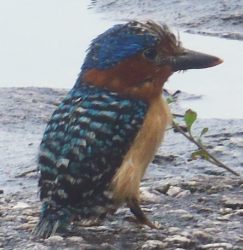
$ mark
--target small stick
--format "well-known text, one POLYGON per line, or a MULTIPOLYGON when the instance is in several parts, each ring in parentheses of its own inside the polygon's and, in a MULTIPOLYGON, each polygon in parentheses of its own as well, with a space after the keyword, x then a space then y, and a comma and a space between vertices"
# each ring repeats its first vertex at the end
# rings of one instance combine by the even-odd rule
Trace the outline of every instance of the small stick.
POLYGON ((16 175, 15 178, 18 178, 23 177, 31 173, 37 172, 37 169, 31 169, 33 170, 29 170, 20 174, 16 175))
POLYGON ((228 171, 237 176, 240 176, 240 174, 236 172, 221 162, 217 159, 210 153, 209 153, 203 145, 197 141, 190 135, 190 136, 186 134, 180 126, 174 121, 172 121, 172 126, 184 136, 190 141, 194 143, 197 147, 205 152, 207 152, 206 153, 210 159, 209 162, 210 162, 219 167, 223 168, 228 171))

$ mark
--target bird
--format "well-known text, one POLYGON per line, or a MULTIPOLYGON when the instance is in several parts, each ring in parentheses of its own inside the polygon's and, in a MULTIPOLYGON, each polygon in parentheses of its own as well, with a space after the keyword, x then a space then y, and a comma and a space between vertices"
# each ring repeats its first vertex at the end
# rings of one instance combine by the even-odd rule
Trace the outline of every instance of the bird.
POLYGON ((166 102, 162 96, 165 83, 173 73, 190 69, 199 69, 215 66, 223 62, 218 57, 186 49, 182 45, 181 41, 165 24, 149 20, 143 21, 131 20, 124 23, 116 24, 92 40, 89 47, 80 72, 73 87, 67 94, 52 115, 47 125, 39 148, 38 163, 39 179, 38 184, 41 203, 40 218, 33 232, 35 236, 47 238, 66 228, 75 220, 96 219, 104 219, 107 214, 113 214, 119 207, 126 205, 139 223, 147 225, 152 228, 156 228, 155 223, 151 222, 140 207, 139 186, 147 168, 163 139, 167 126, 171 123, 172 117, 166 102))

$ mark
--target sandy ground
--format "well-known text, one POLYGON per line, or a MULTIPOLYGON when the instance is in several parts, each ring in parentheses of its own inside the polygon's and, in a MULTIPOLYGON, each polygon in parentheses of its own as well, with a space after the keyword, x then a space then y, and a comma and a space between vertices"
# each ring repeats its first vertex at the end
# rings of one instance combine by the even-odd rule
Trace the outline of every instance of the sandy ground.
MULTIPOLYGON (((1 187, 0 202, 0 248, 5 249, 177 249, 242 249, 243 237, 243 180, 228 173, 202 160, 190 161, 190 153, 196 148, 179 134, 169 131, 165 140, 141 185, 142 206, 151 219, 159 222, 162 226, 160 230, 152 230, 146 227, 142 228, 129 221, 130 213, 127 208, 121 208, 115 215, 108 218, 100 226, 82 227, 78 225, 72 225, 68 234, 60 236, 55 236, 45 241, 32 239, 30 232, 38 219, 39 203, 37 193, 37 172, 21 177, 17 176, 36 167, 36 155, 39 143, 46 123, 57 104, 65 94, 66 90, 57 90, 41 88, 5 88, 0 90, 0 153, 1 157, 0 178, 1 187)), ((243 174, 243 137, 243 120, 202 120, 195 125, 195 133, 205 126, 210 128, 209 134, 205 138, 205 142, 214 154, 236 171, 243 174)))

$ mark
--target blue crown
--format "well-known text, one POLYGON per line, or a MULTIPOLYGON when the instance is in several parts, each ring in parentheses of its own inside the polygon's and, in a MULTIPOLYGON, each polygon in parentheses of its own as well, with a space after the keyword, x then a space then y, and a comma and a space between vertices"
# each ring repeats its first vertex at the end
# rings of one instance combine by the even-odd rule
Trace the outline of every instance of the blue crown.
POLYGON ((151 32, 142 24, 138 22, 133 21, 125 24, 118 24, 109 29, 105 32, 100 35, 95 39, 92 42, 89 49, 82 68, 84 71, 95 68, 103 70, 109 68, 113 66, 122 60, 130 57, 146 49, 147 48, 155 46, 159 40, 158 34, 151 32))

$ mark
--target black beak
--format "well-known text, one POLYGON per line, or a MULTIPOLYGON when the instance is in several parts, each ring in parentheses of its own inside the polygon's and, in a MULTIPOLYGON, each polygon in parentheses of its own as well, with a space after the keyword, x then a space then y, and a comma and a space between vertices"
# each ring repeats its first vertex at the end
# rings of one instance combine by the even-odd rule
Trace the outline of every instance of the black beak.
POLYGON ((184 50, 182 54, 180 55, 175 56, 171 58, 170 64, 174 72, 182 70, 207 68, 215 66, 223 62, 220 58, 206 54, 197 52, 195 51, 188 50, 184 50))

